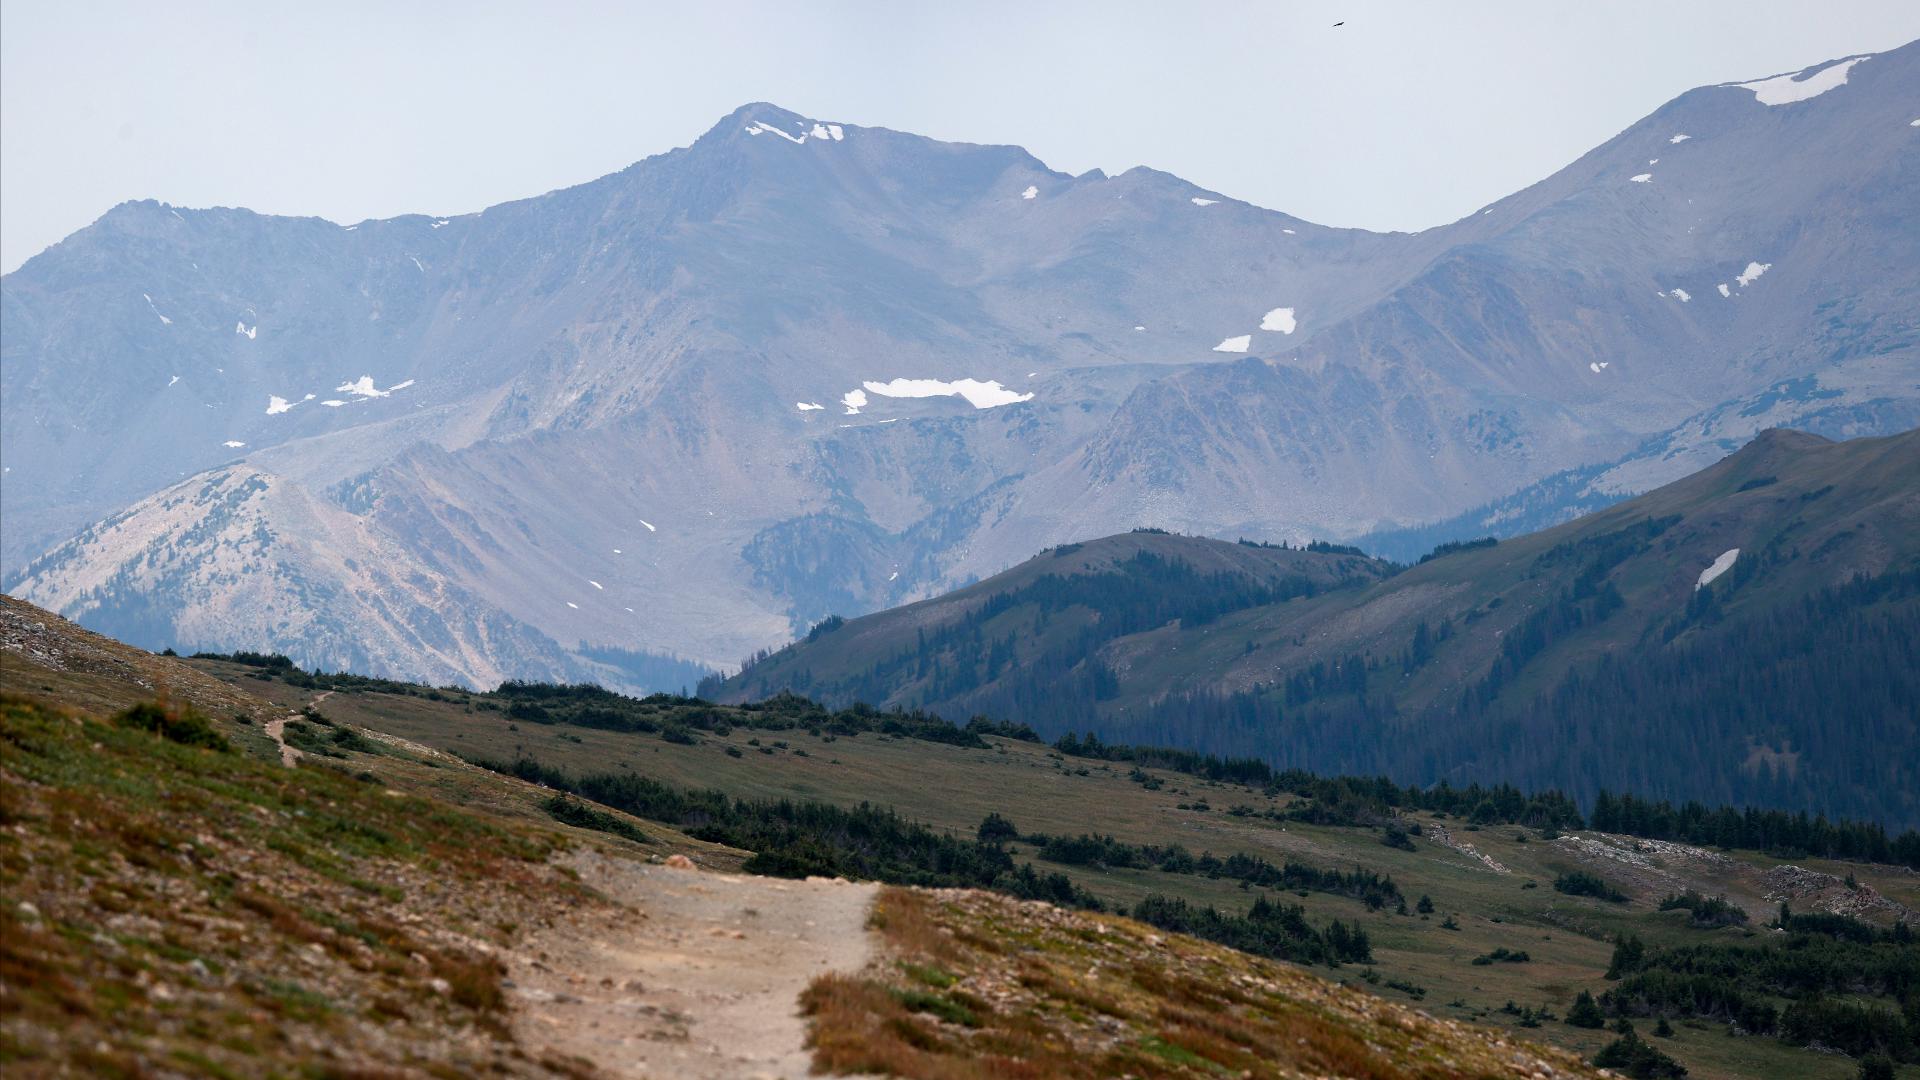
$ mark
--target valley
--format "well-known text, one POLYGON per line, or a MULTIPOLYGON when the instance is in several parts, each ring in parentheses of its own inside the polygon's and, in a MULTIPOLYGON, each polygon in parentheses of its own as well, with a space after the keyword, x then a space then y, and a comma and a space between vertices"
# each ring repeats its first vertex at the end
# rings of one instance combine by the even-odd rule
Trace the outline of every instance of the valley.
MULTIPOLYGON (((1061 753, 1047 744, 994 735, 975 748, 877 731, 834 736, 830 720, 816 734, 746 713, 721 711, 729 730, 630 731, 510 718, 512 696, 490 699, 443 691, 367 685, 328 698, 330 719, 397 735, 474 761, 531 761, 566 777, 631 773, 686 790, 714 789, 740 799, 820 801, 849 808, 871 802, 958 838, 971 838, 990 814, 1005 817, 1020 834, 1006 848, 1044 873, 1062 873, 1108 907, 1127 912, 1152 895, 1239 912, 1261 895, 1300 905, 1310 922, 1352 921, 1369 935, 1373 960, 1328 972, 1343 981, 1445 1018, 1504 1026, 1515 1034, 1592 1054, 1615 1036, 1570 1026, 1563 1019, 1581 989, 1600 996, 1618 938, 1635 935, 1651 949, 1715 942, 1750 943, 1784 898, 1798 910, 1842 910, 1885 926, 1920 911, 1920 871, 1804 855, 1717 850, 1580 829, 1556 830, 1418 811, 1366 817, 1372 824, 1334 825, 1289 819, 1286 814, 1314 803, 1291 790, 1205 779, 1183 773, 1061 753), (1336 869, 1361 868, 1391 878, 1410 914, 1331 892, 1244 887, 1229 875, 1050 861, 1034 836, 1068 837, 1102 834, 1122 843, 1336 869), (1725 898, 1745 911, 1751 928, 1691 929, 1684 911, 1658 910, 1661 900, 1690 891, 1725 898), (1568 895, 1552 887, 1562 874, 1590 872, 1627 894, 1625 903, 1568 895), (1388 819, 1420 830, 1401 848, 1383 844, 1388 819), (1526 952, 1526 963, 1473 963, 1501 949, 1526 952), (1526 1015, 1504 1011, 1508 1005, 1556 1016, 1526 1027, 1526 1015), (1412 911, 1424 895, 1434 906, 1430 915, 1412 911)), ((1768 1037, 1729 1038, 1722 1023, 1676 1020, 1667 1048, 1697 1076, 1851 1076, 1851 1061, 1808 1054, 1768 1037)), ((195 666, 292 705, 312 692, 284 681, 261 681, 259 669, 210 659, 195 666)), ((712 708, 660 702, 660 710, 712 708)))

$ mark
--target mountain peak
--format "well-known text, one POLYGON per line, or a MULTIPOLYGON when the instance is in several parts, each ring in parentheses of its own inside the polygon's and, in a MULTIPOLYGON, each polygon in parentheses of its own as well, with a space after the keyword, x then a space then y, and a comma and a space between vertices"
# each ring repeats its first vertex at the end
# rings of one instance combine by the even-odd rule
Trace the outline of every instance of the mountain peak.
POLYGON ((838 124, 832 124, 808 117, 768 102, 749 102, 732 111, 715 124, 700 140, 773 136, 802 144, 810 139, 837 141, 844 138, 844 128, 838 124))

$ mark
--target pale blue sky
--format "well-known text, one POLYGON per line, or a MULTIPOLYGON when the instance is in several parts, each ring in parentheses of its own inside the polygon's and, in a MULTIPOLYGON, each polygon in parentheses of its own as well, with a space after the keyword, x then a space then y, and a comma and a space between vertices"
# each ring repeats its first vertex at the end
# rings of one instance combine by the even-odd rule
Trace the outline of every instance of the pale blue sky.
POLYGON ((1158 167, 1214 189, 1327 224, 1411 230, 1446 222, 1540 178, 1691 86, 1771 74, 1920 38, 1920 2, 1862 2, 1358 3, 820 3, 504 3, 60 2, 9 0, 0 9, 0 267, 8 270, 124 199, 152 197, 187 206, 226 205, 351 221, 406 212, 456 213, 586 180, 691 140, 740 103, 764 99, 820 119, 901 128, 945 139, 1020 144, 1057 169, 1158 167))

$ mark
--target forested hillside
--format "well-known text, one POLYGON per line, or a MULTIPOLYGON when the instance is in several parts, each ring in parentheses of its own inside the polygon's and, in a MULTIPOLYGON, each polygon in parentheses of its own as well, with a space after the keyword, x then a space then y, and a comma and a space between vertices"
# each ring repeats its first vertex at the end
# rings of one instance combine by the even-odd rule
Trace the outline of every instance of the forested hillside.
POLYGON ((1514 539, 1445 545, 1406 570, 1340 548, 1288 553, 1327 568, 1319 580, 1267 580, 1230 587, 1183 560, 1247 547, 1184 537, 1163 550, 1114 559, 1096 575, 1051 575, 1051 552, 973 590, 820 630, 707 691, 735 701, 793 688, 832 703, 862 700, 1029 723, 1047 737, 1080 730, 1127 742, 1179 746, 1324 771, 1386 774, 1405 782, 1484 780, 1558 787, 1586 800, 1605 787, 1653 796, 1848 814, 1903 826, 1920 822, 1920 798, 1900 767, 1920 754, 1920 534, 1920 433, 1839 443, 1777 430, 1702 473, 1565 525, 1514 539))

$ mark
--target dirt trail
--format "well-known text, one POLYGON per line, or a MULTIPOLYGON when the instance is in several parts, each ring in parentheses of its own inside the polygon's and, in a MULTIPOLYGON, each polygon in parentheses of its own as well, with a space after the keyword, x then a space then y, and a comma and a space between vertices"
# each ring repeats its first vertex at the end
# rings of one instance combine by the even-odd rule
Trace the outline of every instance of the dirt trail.
MULTIPOLYGON (((293 767, 304 755, 303 751, 289 745, 285 742, 285 728, 287 723, 301 718, 301 713, 295 712, 283 718, 270 721, 265 724, 263 730, 279 749, 282 766, 293 767)), ((313 708, 335 692, 330 690, 316 695, 308 705, 313 708)))
POLYGON ((634 1078, 804 1078, 810 1071, 797 997, 816 976, 833 971, 856 971, 867 963, 872 952, 865 924, 877 887, 816 879, 792 881, 645 864, 584 851, 567 860, 585 884, 618 902, 617 909, 579 909, 507 955, 515 1034, 538 1058, 545 1049, 586 1059, 608 1076, 634 1078))

